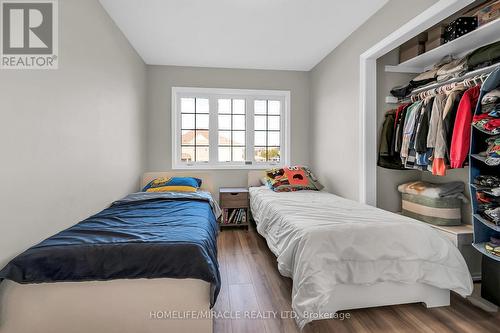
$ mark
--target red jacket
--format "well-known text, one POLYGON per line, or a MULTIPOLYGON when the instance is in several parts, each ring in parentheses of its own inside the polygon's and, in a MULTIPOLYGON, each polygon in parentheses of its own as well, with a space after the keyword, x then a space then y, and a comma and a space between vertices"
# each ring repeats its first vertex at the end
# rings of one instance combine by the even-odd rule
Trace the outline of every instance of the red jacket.
POLYGON ((474 112, 480 93, 480 86, 475 86, 465 91, 460 101, 458 108, 454 125, 450 150, 450 162, 451 168, 462 168, 465 160, 467 158, 470 146, 471 124, 474 112))

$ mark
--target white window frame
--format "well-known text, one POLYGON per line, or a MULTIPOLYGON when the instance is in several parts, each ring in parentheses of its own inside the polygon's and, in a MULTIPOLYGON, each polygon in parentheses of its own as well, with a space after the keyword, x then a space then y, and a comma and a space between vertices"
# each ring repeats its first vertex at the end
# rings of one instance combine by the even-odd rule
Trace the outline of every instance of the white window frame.
POLYGON ((290 91, 269 90, 233 89, 178 87, 172 87, 172 107, 171 112, 172 134, 172 169, 266 169, 272 167, 278 167, 290 164, 290 132, 291 128, 290 119, 290 91), (209 160, 208 162, 185 162, 181 161, 181 119, 180 98, 209 98, 209 160), (219 98, 246 99, 246 151, 247 161, 243 162, 218 162, 218 123, 217 100, 219 98), (282 107, 280 121, 280 162, 256 162, 254 159, 254 100, 265 99, 280 100, 282 107))

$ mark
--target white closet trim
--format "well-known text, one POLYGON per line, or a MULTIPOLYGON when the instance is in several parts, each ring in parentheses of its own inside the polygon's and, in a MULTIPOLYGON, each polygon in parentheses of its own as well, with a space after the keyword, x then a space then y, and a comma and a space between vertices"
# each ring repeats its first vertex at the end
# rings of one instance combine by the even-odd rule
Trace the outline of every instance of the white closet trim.
POLYGON ((391 34, 369 49, 360 56, 360 98, 359 121, 359 151, 360 155, 359 184, 359 201, 370 205, 375 206, 377 199, 376 194, 377 190, 376 175, 377 151, 377 133, 376 118, 377 112, 376 85, 377 59, 422 32, 428 29, 461 9, 475 1, 473 0, 441 0, 436 3, 391 34))

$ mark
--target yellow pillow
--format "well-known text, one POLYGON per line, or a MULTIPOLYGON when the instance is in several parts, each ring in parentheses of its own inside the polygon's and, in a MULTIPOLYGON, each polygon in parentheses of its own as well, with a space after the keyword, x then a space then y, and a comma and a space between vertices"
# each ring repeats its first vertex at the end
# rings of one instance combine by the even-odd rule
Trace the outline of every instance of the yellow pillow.
POLYGON ((202 182, 201 179, 190 177, 161 177, 153 180, 146 185, 143 190, 145 192, 166 192, 170 191, 185 192, 196 192, 201 185, 202 182))

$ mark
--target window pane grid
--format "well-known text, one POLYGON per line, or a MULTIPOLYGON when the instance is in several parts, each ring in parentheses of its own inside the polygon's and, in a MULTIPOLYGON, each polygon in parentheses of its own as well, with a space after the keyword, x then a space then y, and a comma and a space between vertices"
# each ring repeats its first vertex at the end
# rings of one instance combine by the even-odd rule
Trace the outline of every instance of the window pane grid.
POLYGON ((209 162, 209 144, 204 144, 209 142, 209 126, 208 122, 209 106, 209 101, 205 98, 181 98, 181 113, 182 117, 181 128, 181 160, 188 162, 190 161, 195 162, 201 161, 205 162, 209 162), (186 126, 185 122, 188 122, 190 126, 186 126), (188 144, 184 142, 192 142, 192 144, 188 144))
POLYGON ((246 131, 245 104, 245 99, 218 99, 219 129, 219 136, 218 140, 219 150, 219 162, 244 161, 246 158, 245 154, 246 148, 245 135, 246 131))
POLYGON ((271 100, 256 100, 254 103, 254 117, 255 121, 254 138, 254 152, 255 160, 259 162, 280 161, 280 137, 279 133, 281 132, 280 119, 281 114, 280 109, 280 102, 271 100), (270 137, 272 137, 272 142, 270 142, 270 137))
POLYGON ((290 100, 289 92, 268 91, 264 90, 260 91, 240 89, 220 89, 177 87, 172 89, 172 95, 176 120, 174 124, 172 146, 174 157, 172 164, 173 168, 188 169, 208 168, 213 169, 230 169, 270 167, 288 162, 288 151, 289 139, 287 135, 283 135, 287 129, 289 113, 288 104, 290 100))

